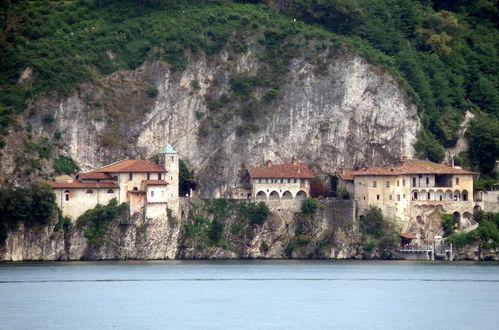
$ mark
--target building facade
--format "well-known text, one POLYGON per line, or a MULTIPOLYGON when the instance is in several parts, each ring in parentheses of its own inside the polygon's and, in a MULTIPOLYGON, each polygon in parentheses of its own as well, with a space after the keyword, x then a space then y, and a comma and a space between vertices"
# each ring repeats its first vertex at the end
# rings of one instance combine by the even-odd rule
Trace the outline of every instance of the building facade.
POLYGON ((339 170, 335 173, 339 179, 338 186, 347 189, 357 204, 360 216, 364 215, 366 210, 372 206, 380 208, 385 216, 398 220, 404 231, 419 231, 414 233, 420 238, 427 236, 436 231, 439 224, 439 215, 443 213, 452 214, 458 219, 462 228, 471 226, 473 212, 477 204, 473 199, 473 178, 475 173, 458 168, 421 160, 410 160, 403 158, 398 166, 383 168, 364 168, 354 171, 339 170), (426 228, 428 232, 419 229, 426 228))
POLYGON ((178 155, 171 146, 167 145, 159 154, 160 165, 142 160, 128 160, 117 162, 91 172, 78 174, 74 179, 68 176, 61 176, 50 182, 56 195, 56 201, 63 214, 75 220, 87 210, 99 205, 106 205, 111 199, 116 198, 119 204, 128 202, 130 209, 130 213, 142 212, 146 218, 153 218, 167 214, 167 207, 177 212, 178 206, 178 155))
POLYGON ((310 196, 310 180, 315 178, 315 175, 310 171, 306 165, 301 162, 294 156, 290 164, 272 164, 272 161, 268 160, 263 167, 251 168, 247 170, 247 190, 246 195, 248 199, 263 200, 286 200, 303 199, 310 196))

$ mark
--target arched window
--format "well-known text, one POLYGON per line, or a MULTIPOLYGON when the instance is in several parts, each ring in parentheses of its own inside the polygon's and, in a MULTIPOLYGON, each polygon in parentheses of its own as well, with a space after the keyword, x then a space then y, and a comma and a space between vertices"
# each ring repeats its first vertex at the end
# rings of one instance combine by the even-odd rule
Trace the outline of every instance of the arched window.
POLYGON ((307 196, 306 192, 301 190, 302 191, 299 191, 296 195, 296 199, 305 199, 307 196))
POLYGON ((265 192, 261 191, 259 191, 256 196, 256 199, 261 200, 265 200, 267 197, 265 192))
POLYGON ((462 199, 463 201, 467 201, 468 199, 468 194, 467 190, 464 190, 462 193, 462 199))
POLYGON ((269 196, 269 199, 276 200, 274 199, 279 199, 279 195, 277 191, 272 191, 269 196))
POLYGON ((133 190, 136 191, 139 189, 136 187, 134 187, 133 190))
POLYGON ((88 194, 93 194, 93 190, 90 189, 85 192, 88 194))
POLYGON ((113 192, 114 194, 114 190, 112 189, 108 189, 107 192, 108 193, 112 194, 113 192))
POLYGON ((69 201, 70 199, 70 191, 68 190, 66 190, 64 191, 65 201, 69 201))

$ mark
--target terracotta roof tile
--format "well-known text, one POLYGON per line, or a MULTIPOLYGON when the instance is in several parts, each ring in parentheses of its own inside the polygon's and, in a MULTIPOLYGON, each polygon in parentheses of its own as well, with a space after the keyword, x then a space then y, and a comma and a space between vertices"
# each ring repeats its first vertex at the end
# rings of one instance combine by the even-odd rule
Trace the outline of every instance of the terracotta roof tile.
POLYGON ((403 238, 410 239, 417 239, 417 237, 413 235, 408 233, 406 233, 398 235, 403 238))
POLYGON ((112 176, 107 173, 99 172, 90 172, 86 173, 79 173, 77 177, 81 179, 82 180, 112 180, 113 178, 112 176))
POLYGON ((140 172, 144 173, 149 172, 163 173, 168 172, 158 165, 154 163, 142 160, 126 160, 98 169, 93 172, 114 173, 135 173, 140 172))
POLYGON ((135 194, 146 194, 146 192, 142 190, 129 190, 128 193, 135 194))
POLYGON ((142 183, 144 183, 146 185, 168 185, 168 183, 166 181, 162 180, 143 180, 142 183))
POLYGON ((423 160, 403 160, 401 165, 386 168, 376 167, 366 168, 355 171, 346 171, 342 174, 339 170, 335 173, 342 179, 345 180, 349 179, 351 180, 356 176, 394 176, 401 175, 424 174, 464 174, 473 175, 477 173, 470 171, 461 169, 450 166, 423 160), (344 177, 348 179, 343 179, 344 177))
POLYGON ((92 188, 97 189, 101 188, 102 189, 108 189, 110 188, 115 189, 119 189, 119 188, 116 184, 108 182, 92 183, 85 183, 77 181, 75 181, 68 183, 54 182, 52 181, 48 183, 52 186, 53 189, 90 189, 92 188))
POLYGON ((316 176, 309 170, 307 166, 302 163, 297 164, 284 164, 267 166, 256 168, 247 169, 251 178, 305 178, 312 179, 316 176))

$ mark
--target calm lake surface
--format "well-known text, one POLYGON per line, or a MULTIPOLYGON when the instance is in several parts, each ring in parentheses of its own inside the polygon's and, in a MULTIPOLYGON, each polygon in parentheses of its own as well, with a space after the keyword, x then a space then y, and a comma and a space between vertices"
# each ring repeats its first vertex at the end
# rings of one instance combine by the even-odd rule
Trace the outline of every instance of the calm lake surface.
POLYGON ((162 261, 158 262, 82 262, 0 263, 0 329, 277 329, 499 329, 499 264, 405 262, 321 261, 162 261))

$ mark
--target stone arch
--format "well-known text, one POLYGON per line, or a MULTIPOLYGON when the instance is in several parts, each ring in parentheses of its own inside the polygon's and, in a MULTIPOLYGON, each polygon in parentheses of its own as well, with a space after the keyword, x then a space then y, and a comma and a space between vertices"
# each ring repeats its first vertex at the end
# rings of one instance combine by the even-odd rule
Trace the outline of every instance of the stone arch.
POLYGON ((276 200, 280 198, 279 194, 278 192, 274 190, 275 191, 272 191, 269 195, 269 199, 272 200, 276 200))
POLYGON ((293 196, 291 192, 289 191, 285 191, 282 196, 282 199, 285 200, 293 199, 293 196))
POLYGON ((137 191, 138 189, 138 187, 133 187, 133 191, 137 191))
POLYGON ((65 201, 69 201, 70 199, 70 192, 69 190, 65 190, 64 193, 64 197, 65 201))
POLYGON ((301 190, 297 192, 296 197, 298 199, 303 199, 307 198, 307 193, 305 191, 301 190))
POLYGON ((451 190, 446 190, 445 195, 444 201, 445 200, 453 200, 453 194, 451 190))
POLYGON ((474 213, 476 213, 480 211, 481 211, 481 207, 478 205, 476 205, 473 210, 474 213))
POLYGON ((455 190, 453 194, 453 200, 461 200, 461 194, 459 190, 455 190))
POLYGON ((462 193, 462 200, 464 201, 468 201, 468 195, 469 197, 468 192, 467 190, 463 190, 462 193))
POLYGON ((412 200, 418 200, 419 196, 419 194, 417 190, 413 190, 411 193, 412 197, 412 200))
POLYGON ((443 201, 444 199, 444 192, 441 190, 437 190, 435 194, 435 200, 439 201, 443 201))
POLYGON ((267 196, 265 192, 263 191, 259 191, 256 195, 256 199, 261 200, 266 200, 267 198, 267 196))

